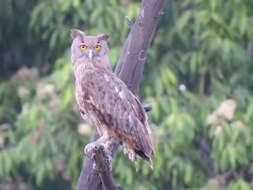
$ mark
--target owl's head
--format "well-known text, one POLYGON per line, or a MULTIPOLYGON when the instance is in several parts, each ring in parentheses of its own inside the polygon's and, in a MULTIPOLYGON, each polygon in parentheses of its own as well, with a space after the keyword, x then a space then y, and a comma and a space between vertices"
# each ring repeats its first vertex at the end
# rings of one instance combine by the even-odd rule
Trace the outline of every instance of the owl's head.
POLYGON ((72 31, 71 29, 71 36, 73 40, 71 47, 71 62, 74 63, 76 59, 84 57, 85 58, 92 61, 102 57, 109 52, 108 51, 107 41, 109 37, 109 35, 107 34, 100 34, 96 36, 87 36, 81 31, 77 29, 73 29, 72 31))

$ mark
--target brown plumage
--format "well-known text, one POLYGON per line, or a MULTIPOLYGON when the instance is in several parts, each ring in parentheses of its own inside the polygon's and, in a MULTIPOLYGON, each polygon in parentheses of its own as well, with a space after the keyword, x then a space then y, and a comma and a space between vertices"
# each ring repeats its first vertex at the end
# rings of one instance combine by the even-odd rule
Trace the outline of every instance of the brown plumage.
POLYGON ((96 36, 85 36, 84 33, 78 30, 73 30, 71 34, 73 39, 71 50, 71 60, 73 64, 76 81, 76 99, 80 109, 81 114, 86 114, 96 126, 100 136, 102 136, 94 143, 102 144, 106 147, 108 147, 115 143, 122 144, 124 152, 128 153, 130 159, 134 161, 136 154, 149 163, 152 164, 153 149, 146 114, 141 104, 138 99, 116 75, 112 71, 109 65, 108 56, 108 49, 106 41, 109 36, 104 34, 96 36))

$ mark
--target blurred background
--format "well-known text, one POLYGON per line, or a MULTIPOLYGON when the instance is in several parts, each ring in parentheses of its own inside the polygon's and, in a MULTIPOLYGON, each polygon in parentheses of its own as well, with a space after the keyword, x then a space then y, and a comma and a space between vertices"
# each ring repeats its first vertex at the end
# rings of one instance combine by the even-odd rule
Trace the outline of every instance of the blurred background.
MULTIPOLYGON (((153 110, 149 114, 155 145, 154 170, 149 169, 145 163, 139 161, 136 167, 121 151, 117 153, 113 169, 115 178, 124 190, 253 190, 253 76, 253 0, 168 0, 150 49, 139 94, 143 103, 151 103, 153 110)), ((92 126, 81 119, 77 110, 74 98, 74 80, 69 57, 70 38, 69 31, 73 28, 80 28, 90 35, 105 33, 112 34, 109 41, 111 64, 115 67, 120 54, 122 45, 127 36, 129 28, 124 19, 125 15, 134 20, 140 8, 140 0, 53 0, 0 0, 0 190, 64 190, 75 189, 84 157, 83 146, 88 143, 94 132, 92 126)))

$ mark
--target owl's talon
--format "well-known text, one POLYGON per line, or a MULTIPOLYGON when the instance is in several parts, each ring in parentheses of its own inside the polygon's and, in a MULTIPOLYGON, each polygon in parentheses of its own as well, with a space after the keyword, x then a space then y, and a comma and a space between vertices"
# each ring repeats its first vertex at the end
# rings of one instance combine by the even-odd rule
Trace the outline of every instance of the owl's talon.
POLYGON ((91 144, 87 144, 84 149, 84 151, 85 155, 91 158, 95 157, 94 156, 94 151, 92 151, 96 148, 96 144, 90 143, 91 144))
POLYGON ((100 171, 97 166, 95 162, 93 162, 92 168, 94 168, 92 169, 96 171, 94 172, 99 172, 100 171))
POLYGON ((90 159, 92 159, 94 161, 92 166, 94 170, 98 171, 98 173, 101 169, 96 166, 95 158, 96 154, 96 150, 100 149, 101 150, 104 152, 105 156, 104 158, 106 162, 107 168, 108 166, 111 171, 112 167, 112 160, 113 160, 109 149, 107 149, 109 148, 103 145, 104 144, 99 144, 99 145, 93 142, 94 143, 87 144, 84 149, 84 152, 86 156, 90 159))

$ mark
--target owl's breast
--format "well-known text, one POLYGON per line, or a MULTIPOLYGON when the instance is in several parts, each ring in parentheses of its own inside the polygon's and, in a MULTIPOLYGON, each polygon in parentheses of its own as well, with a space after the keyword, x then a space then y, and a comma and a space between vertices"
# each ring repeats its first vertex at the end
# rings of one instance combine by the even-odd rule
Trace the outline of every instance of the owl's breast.
POLYGON ((85 101, 84 96, 85 98, 84 92, 81 87, 81 85, 77 82, 76 81, 75 90, 75 96, 76 102, 79 108, 80 112, 83 112, 85 115, 87 112, 85 107, 85 101))
POLYGON ((76 101, 81 111, 82 110, 89 110, 89 108, 91 105, 95 105, 95 103, 92 96, 91 89, 87 88, 82 88, 81 83, 80 84, 77 80, 76 85, 75 93, 76 101))

